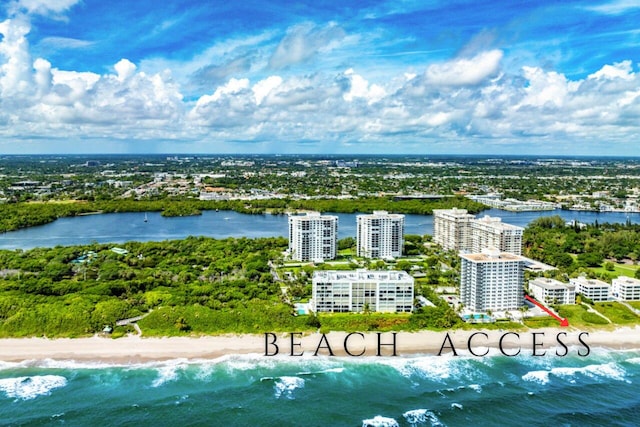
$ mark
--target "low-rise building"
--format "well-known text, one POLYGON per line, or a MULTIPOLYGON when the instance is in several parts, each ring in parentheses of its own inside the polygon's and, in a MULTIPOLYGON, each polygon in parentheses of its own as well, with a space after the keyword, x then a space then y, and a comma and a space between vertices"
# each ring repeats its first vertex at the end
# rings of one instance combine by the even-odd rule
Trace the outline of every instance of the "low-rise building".
POLYGON ((537 301, 547 304, 575 304, 575 285, 568 283, 564 283, 554 279, 544 278, 540 277, 534 279, 529 282, 529 291, 537 301))
POLYGON ((640 300, 640 280, 624 276, 619 277, 612 280, 611 291, 613 298, 626 301, 633 301, 640 300))
POLYGON ((611 292, 611 287, 608 283, 595 279, 589 279, 583 276, 570 279, 571 284, 575 285, 575 292, 594 302, 601 302, 610 300, 611 292))
POLYGON ((382 271, 360 270, 345 271, 327 270, 314 272, 312 282, 312 291, 313 295, 312 304, 316 312, 362 312, 366 310, 377 312, 411 312, 413 307, 414 291, 414 278, 404 271, 382 271))

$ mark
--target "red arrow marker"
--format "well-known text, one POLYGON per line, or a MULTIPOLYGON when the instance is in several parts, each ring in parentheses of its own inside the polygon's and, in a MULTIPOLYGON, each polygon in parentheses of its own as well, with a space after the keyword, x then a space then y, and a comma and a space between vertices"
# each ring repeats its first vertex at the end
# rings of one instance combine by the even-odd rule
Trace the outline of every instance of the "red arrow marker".
POLYGON ((568 327, 569 325, 568 319, 564 318, 561 318, 546 307, 536 300, 528 295, 524 295, 526 299, 542 309, 543 310, 550 315, 560 322, 560 326, 563 327, 568 327))

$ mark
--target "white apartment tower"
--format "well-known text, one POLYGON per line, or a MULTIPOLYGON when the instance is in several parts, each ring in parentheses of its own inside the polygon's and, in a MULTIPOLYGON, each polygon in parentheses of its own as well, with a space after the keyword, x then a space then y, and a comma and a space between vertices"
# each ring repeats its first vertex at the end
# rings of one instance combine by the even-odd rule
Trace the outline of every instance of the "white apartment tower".
POLYGON ((367 270, 337 271, 315 271, 312 280, 312 290, 313 294, 312 305, 316 312, 361 312, 366 309, 376 312, 411 312, 413 307, 414 289, 414 278, 403 271, 373 271, 367 270))
POLYGON ((397 258, 402 256, 404 240, 404 215, 396 214, 390 214, 386 211, 374 211, 371 215, 357 215, 357 256, 368 258, 397 258))
POLYGON ((471 252, 478 253, 487 248, 494 247, 498 249, 502 252, 508 252, 518 255, 522 255, 522 237, 524 228, 502 222, 500 218, 487 216, 477 219, 470 220, 471 252))
POLYGON ((512 310, 519 309, 523 304, 524 278, 524 257, 492 248, 479 253, 467 254, 461 253, 460 299, 465 308, 475 312, 512 310))
POLYGON ((338 222, 338 216, 322 215, 317 212, 311 212, 304 215, 295 215, 289 216, 289 254, 293 260, 320 262, 336 258, 337 250, 338 222))
POLYGON ((434 220, 434 241, 442 246, 444 250, 467 251, 471 251, 470 238, 470 221, 474 219, 474 215, 470 214, 464 209, 452 208, 454 209, 443 209, 433 210, 434 220))

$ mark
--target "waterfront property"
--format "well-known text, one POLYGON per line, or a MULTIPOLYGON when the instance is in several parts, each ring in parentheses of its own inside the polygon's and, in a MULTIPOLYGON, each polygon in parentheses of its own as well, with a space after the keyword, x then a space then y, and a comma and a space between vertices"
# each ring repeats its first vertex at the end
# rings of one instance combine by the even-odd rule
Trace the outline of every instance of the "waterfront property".
POLYGON ((411 312, 413 307, 414 289, 414 278, 404 271, 381 271, 363 270, 341 271, 314 271, 312 282, 313 296, 311 304, 316 312, 361 312, 365 311, 380 312, 411 312))
POLYGON ((620 277, 613 279, 611 289, 612 297, 620 300, 629 301, 635 301, 640 300, 640 280, 624 276, 620 276, 620 277))
POLYGON ((600 302, 609 301, 611 296, 611 287, 608 283, 595 279, 589 279, 583 276, 570 279, 570 283, 574 285, 576 293, 582 295, 586 298, 594 302, 600 302))
POLYGON ((460 282, 460 299, 465 309, 475 312, 499 311, 519 309, 523 305, 524 275, 524 258, 515 254, 503 252, 491 247, 480 253, 468 254, 460 254, 461 265, 460 282))
POLYGON ((470 221, 471 251, 477 253, 489 247, 494 247, 503 252, 513 253, 517 255, 522 255, 522 237, 524 228, 502 222, 499 218, 486 215, 479 219, 474 219, 470 221))
POLYGON ((529 200, 525 201, 517 200, 512 198, 502 199, 500 195, 473 195, 467 197, 470 199, 479 202, 491 207, 503 210, 520 212, 529 211, 544 211, 555 210, 559 204, 537 200, 529 200))
POLYGON ((434 210, 434 241, 439 244, 446 250, 451 250, 478 253, 487 248, 494 247, 503 252, 509 252, 521 256, 522 250, 522 236, 524 229, 521 227, 505 223, 499 218, 486 215, 478 219, 463 209, 454 208, 443 210, 434 210))
POLYGON ((375 211, 369 215, 357 215, 357 256, 368 258, 381 258, 385 259, 402 257, 404 239, 404 225, 405 219, 404 215, 398 214, 390 214, 386 211, 375 211))
POLYGON ((453 250, 457 251, 466 250, 470 250, 470 222, 475 216, 468 213, 466 209, 460 209, 454 208, 452 209, 439 209, 433 210, 434 220, 434 241, 442 246, 446 250, 453 250))
POLYGON ((537 301, 539 301, 545 304, 575 304, 575 285, 568 283, 564 283, 554 279, 540 277, 534 279, 529 282, 529 291, 537 301))
POLYGON ((291 259, 299 261, 320 261, 335 259, 337 252, 338 216, 322 215, 317 212, 311 212, 304 215, 293 215, 289 216, 289 252, 291 259))

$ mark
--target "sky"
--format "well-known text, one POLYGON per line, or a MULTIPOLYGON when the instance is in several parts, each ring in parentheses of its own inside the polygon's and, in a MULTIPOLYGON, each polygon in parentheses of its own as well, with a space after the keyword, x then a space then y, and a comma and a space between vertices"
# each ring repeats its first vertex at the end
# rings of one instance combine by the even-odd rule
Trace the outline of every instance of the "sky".
POLYGON ((473 0, 311 1, 75 0, 0 0, 0 154, 96 153, 427 154, 640 155, 640 0, 573 1, 473 0))

